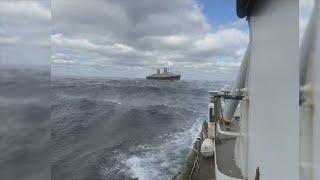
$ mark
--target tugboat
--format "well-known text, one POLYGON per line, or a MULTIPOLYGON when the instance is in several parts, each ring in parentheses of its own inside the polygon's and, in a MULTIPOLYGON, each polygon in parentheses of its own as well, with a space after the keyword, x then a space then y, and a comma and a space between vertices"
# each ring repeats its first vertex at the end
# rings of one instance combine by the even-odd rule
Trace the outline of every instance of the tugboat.
POLYGON ((160 68, 159 70, 158 68, 156 74, 153 74, 146 77, 146 79, 155 80, 180 80, 181 74, 175 74, 168 71, 168 68, 164 68, 164 69, 163 73, 160 72, 160 68))

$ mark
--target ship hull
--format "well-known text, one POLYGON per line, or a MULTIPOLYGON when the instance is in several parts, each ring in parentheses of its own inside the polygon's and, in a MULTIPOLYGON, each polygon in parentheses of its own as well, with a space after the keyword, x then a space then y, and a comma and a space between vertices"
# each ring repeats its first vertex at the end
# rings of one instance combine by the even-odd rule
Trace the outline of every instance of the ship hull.
POLYGON ((161 77, 157 77, 147 76, 146 79, 151 80, 180 80, 180 77, 182 76, 173 76, 161 77))

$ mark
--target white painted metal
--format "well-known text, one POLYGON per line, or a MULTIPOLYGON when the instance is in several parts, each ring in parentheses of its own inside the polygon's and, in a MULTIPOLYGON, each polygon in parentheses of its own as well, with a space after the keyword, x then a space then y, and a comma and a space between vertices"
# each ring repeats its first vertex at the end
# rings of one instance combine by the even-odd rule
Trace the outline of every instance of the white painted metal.
POLYGON ((211 118, 210 112, 213 113, 214 111, 213 112, 214 107, 214 103, 212 103, 210 102, 208 106, 208 118, 207 118, 209 122, 211 118), (212 109, 212 111, 209 110, 212 109))
POLYGON ((258 3, 254 10, 253 14, 250 18, 250 37, 251 41, 250 64, 248 83, 248 87, 250 103, 248 126, 248 166, 247 173, 249 179, 254 179, 256 167, 260 167, 261 175, 260 179, 273 180, 281 179, 299 180, 299 145, 298 141, 299 137, 299 130, 298 83, 299 79, 298 42, 298 0, 270 0, 258 3), (283 165, 277 165, 280 161, 283 165))
POLYGON ((202 142, 202 143, 200 151, 203 156, 206 157, 211 157, 214 153, 214 147, 213 140, 208 138, 206 139, 202 142))
MULTIPOLYGON (((236 140, 235 149, 235 160, 236 164, 240 169, 243 177, 247 178, 248 176, 248 135, 249 115, 249 101, 247 97, 245 97, 241 102, 240 105, 240 127, 239 131, 241 134, 241 136, 238 136, 236 140)), ((243 95, 247 96, 247 91, 245 91, 243 95)))
MULTIPOLYGON (((298 45, 299 40, 298 15, 299 4, 298 0, 263 0, 255 2, 255 6, 249 19, 250 35, 250 46, 247 51, 246 65, 248 66, 245 73, 240 74, 246 78, 244 82, 240 77, 236 78, 244 84, 244 95, 246 96, 241 102, 240 107, 241 111, 240 130, 239 134, 225 134, 237 136, 235 147, 235 152, 236 164, 240 169, 244 178, 251 180, 255 179, 256 168, 259 167, 260 171, 260 179, 265 180, 299 180, 299 107, 298 103, 299 99, 299 49, 298 45)), ((306 126, 313 129, 314 134, 312 140, 313 144, 312 157, 314 160, 313 168, 315 168, 313 175, 316 179, 320 179, 319 171, 320 157, 320 90, 320 64, 320 60, 313 64, 314 79, 317 83, 313 97, 316 99, 314 117, 319 120, 311 126, 306 126)), ((223 174, 216 167, 216 176, 217 180, 234 179, 223 174)), ((231 115, 234 108, 226 109, 225 116, 231 115)), ((222 131, 217 124, 217 129, 218 133, 230 133, 222 131)), ((318 48, 315 57, 320 57, 318 48)), ((319 35, 317 37, 318 46, 319 48, 319 35)), ((308 179, 309 176, 300 179, 308 179)))
POLYGON ((216 130, 215 126, 215 123, 213 122, 208 122, 208 138, 213 139, 215 138, 216 133, 215 128, 216 130))
POLYGON ((316 180, 320 179, 320 58, 320 35, 319 37, 320 25, 319 19, 320 11, 320 4, 318 0, 315 5, 314 12, 308 26, 300 50, 300 60, 302 65, 300 69, 300 81, 301 99, 304 100, 300 107, 300 135, 301 133, 300 142, 300 179, 303 180, 305 179, 316 180))
POLYGON ((314 117, 316 122, 314 128, 315 133, 314 134, 315 149, 314 150, 315 165, 314 170, 314 179, 320 180, 320 21, 320 1, 318 0, 316 2, 316 15, 317 31, 316 29, 317 34, 316 39, 315 54, 314 59, 315 63, 314 64, 314 72, 315 76, 314 85, 314 96, 315 104, 314 108, 315 112, 314 113, 314 117))
MULTIPOLYGON (((234 83, 234 85, 230 94, 233 95, 241 95, 241 89, 244 88, 246 77, 248 67, 249 59, 249 52, 250 48, 247 48, 242 62, 236 79, 234 83)), ((232 119, 235 112, 239 103, 239 101, 231 100, 233 101, 228 100, 230 101, 227 100, 225 104, 224 117, 225 119, 229 121, 232 119)))
POLYGON ((299 65, 298 54, 299 50, 298 43, 299 39, 298 18, 298 0, 265 0, 257 3, 249 20, 251 49, 250 54, 250 65, 248 77, 248 92, 250 103, 249 109, 248 132, 248 164, 247 175, 250 180, 255 178, 255 171, 257 167, 260 167, 261 174, 260 179, 267 180, 299 180, 299 112, 298 99, 299 65))
MULTIPOLYGON (((242 179, 231 177, 228 176, 219 171, 217 163, 217 158, 215 158, 215 166, 216 168, 215 167, 215 172, 216 180, 244 180, 242 179)), ((214 140, 214 155, 215 157, 217 156, 216 152, 216 148, 215 144, 216 144, 214 140)))
POLYGON ((313 151, 314 147, 313 138, 314 134, 313 129, 314 124, 312 102, 312 92, 311 83, 313 74, 311 68, 312 63, 312 58, 314 50, 315 43, 316 23, 315 24, 316 17, 314 13, 307 27, 300 49, 300 86, 301 84, 300 91, 301 91, 300 98, 305 100, 300 107, 300 179, 308 179, 312 180, 313 179, 313 151))
POLYGON ((220 123, 216 123, 217 125, 217 132, 222 135, 231 136, 237 136, 235 137, 240 136, 242 135, 239 133, 227 131, 222 130, 220 126, 220 123))
MULTIPOLYGON (((256 3, 255 7, 249 20, 250 34, 250 46, 247 51, 248 58, 245 58, 248 68, 245 74, 245 86, 244 95, 247 96, 241 103, 241 112, 240 131, 237 137, 235 148, 236 165, 240 168, 244 179, 254 180, 256 169, 258 166, 260 170, 260 179, 265 180, 299 180, 299 108, 298 104, 299 90, 299 66, 298 51, 299 53, 298 40, 299 33, 298 24, 298 0, 263 0, 256 3)), ((222 174, 216 167, 216 176, 217 180, 233 179, 222 174)), ((216 129, 221 133, 219 125, 216 129)), ((233 111, 227 110, 226 115, 233 111)))

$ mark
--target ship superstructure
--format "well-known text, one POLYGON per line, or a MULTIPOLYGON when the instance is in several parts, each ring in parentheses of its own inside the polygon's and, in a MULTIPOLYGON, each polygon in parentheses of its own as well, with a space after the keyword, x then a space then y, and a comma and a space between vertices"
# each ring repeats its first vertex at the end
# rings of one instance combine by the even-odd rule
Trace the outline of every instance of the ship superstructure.
POLYGON ((168 68, 163 68, 163 72, 161 73, 160 69, 157 69, 157 70, 156 74, 153 74, 146 77, 146 79, 159 80, 180 80, 181 76, 181 74, 177 74, 170 72, 169 72, 168 68))
MULTIPOLYGON (((241 18, 246 18, 249 25, 249 43, 232 90, 229 94, 223 91, 211 93, 211 99, 209 104, 208 119, 203 125, 202 130, 186 163, 176 179, 202 179, 198 177, 219 180, 257 180, 262 179, 266 180, 277 179, 300 180, 309 179, 314 180, 319 179, 320 136, 319 109, 318 103, 305 111, 308 115, 301 118, 299 112, 299 89, 298 85, 299 79, 299 48, 298 44, 299 38, 298 16, 299 2, 295 0, 263 0, 259 1, 245 0, 237 0, 237 15, 241 18), (206 157, 210 152, 214 152, 212 157, 206 157), (305 121, 305 127, 300 126, 305 121), (234 114, 239 111, 239 116, 234 114), (305 134, 301 135, 301 129, 305 134), (311 109, 315 112, 310 114, 311 109)), ((310 79, 310 84, 318 86, 312 86, 313 98, 319 102, 319 76, 314 75, 319 73, 319 60, 318 56, 310 56, 314 59, 313 66, 309 64, 309 72, 315 73, 310 79)), ((319 55, 319 39, 317 39, 317 49, 313 47, 313 53, 319 55)), ((316 21, 317 27, 319 27, 319 21, 316 21)), ((313 38, 320 38, 314 34, 313 38)))

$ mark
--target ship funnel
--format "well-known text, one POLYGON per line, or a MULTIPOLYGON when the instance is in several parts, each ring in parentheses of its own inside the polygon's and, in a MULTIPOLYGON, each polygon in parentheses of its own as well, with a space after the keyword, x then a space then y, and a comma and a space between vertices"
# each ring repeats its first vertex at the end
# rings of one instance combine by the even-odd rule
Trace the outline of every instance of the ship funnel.
POLYGON ((157 69, 157 74, 160 74, 160 69, 157 69))
POLYGON ((166 68, 164 68, 164 73, 167 73, 168 71, 168 69, 166 68))

